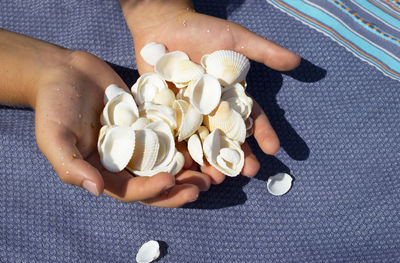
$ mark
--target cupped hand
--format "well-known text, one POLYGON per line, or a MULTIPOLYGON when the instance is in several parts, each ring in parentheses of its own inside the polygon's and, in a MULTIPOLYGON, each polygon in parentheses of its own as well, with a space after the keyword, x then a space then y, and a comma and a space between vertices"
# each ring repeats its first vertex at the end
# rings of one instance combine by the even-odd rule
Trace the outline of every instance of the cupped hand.
POLYGON ((196 199, 200 190, 208 190, 211 181, 206 176, 194 171, 182 171, 176 178, 167 173, 161 173, 151 177, 134 177, 129 172, 111 173, 102 167, 97 150, 97 139, 100 126, 99 117, 104 106, 103 101, 104 91, 107 86, 114 83, 128 91, 127 87, 122 80, 112 69, 109 65, 93 55, 80 51, 73 51, 67 63, 51 68, 40 79, 37 85, 36 99, 34 104, 35 112, 36 136, 39 147, 48 159, 62 180, 67 183, 85 188, 95 195, 100 195, 103 191, 112 197, 125 202, 140 201, 149 205, 158 206, 177 207, 196 199))
MULTIPOLYGON (((153 71, 153 67, 147 64, 140 55, 140 51, 144 45, 152 41, 164 44, 169 51, 181 50, 187 53, 192 61, 199 63, 201 58, 205 54, 209 54, 216 50, 227 49, 241 53, 250 59, 264 64, 269 67, 277 70, 284 71, 296 68, 300 62, 299 56, 268 40, 255 34, 238 24, 221 19, 198 13, 191 9, 190 1, 154 1, 149 5, 128 5, 129 0, 120 1, 127 22, 133 36, 138 70, 142 73, 153 71)), ((279 149, 279 140, 266 115, 258 103, 254 102, 252 112, 254 137, 265 154, 275 154, 279 149)), ((245 162, 242 172, 244 176, 252 177, 258 172, 260 164, 247 143, 241 145, 245 153, 245 162)), ((202 172, 209 175, 213 183, 221 183, 226 177, 210 165, 201 167, 202 172)))

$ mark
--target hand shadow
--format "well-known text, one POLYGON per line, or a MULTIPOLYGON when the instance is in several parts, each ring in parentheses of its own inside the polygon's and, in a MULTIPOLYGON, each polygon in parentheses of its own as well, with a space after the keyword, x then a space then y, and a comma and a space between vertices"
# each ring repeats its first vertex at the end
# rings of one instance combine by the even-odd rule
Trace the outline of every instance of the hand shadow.
POLYGON ((204 0, 202 1, 195 1, 193 2, 195 10, 200 13, 208 14, 209 15, 218 17, 223 19, 227 19, 228 16, 237 9, 244 3, 244 0, 217 0, 219 1, 211 0, 204 0))

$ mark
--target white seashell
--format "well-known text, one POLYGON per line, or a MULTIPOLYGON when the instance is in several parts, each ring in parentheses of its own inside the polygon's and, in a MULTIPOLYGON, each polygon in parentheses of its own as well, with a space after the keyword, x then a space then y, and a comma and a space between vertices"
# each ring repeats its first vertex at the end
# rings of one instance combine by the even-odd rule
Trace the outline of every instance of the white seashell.
POLYGON ((140 54, 147 64, 154 66, 159 59, 164 55, 166 54, 166 49, 164 45, 155 42, 151 42, 147 44, 141 49, 140 54))
POLYGON ((167 172, 174 176, 179 173, 182 169, 184 165, 185 161, 184 156, 181 152, 177 151, 176 150, 173 160, 169 166, 167 168, 169 169, 164 172, 167 172))
POLYGON ((160 147, 158 137, 156 133, 150 129, 145 128, 141 130, 135 130, 136 139, 135 142, 136 146, 131 159, 129 163, 126 168, 130 171, 134 173, 137 171, 147 171, 153 169, 154 166, 157 160, 158 152, 160 147))
POLYGON ((184 52, 180 51, 175 51, 166 54, 158 60, 155 66, 155 71, 160 75, 167 81, 178 83, 186 83, 199 77, 204 73, 204 69, 199 65, 189 60, 189 58, 184 52))
POLYGON ((228 176, 233 177, 237 176, 241 171, 244 165, 244 153, 238 144, 225 136, 221 136, 220 131, 217 129, 211 133, 207 136, 203 143, 203 148, 204 154, 208 162, 214 167, 221 172, 228 176))
POLYGON ((160 255, 160 247, 158 242, 154 240, 150 240, 142 245, 139 249, 137 255, 136 254, 136 259, 137 263, 148 263, 152 262, 157 259, 160 255))
POLYGON ((201 125, 197 131, 202 142, 204 142, 205 138, 209 135, 209 130, 206 128, 208 127, 202 126, 201 125))
POLYGON ((200 126, 203 120, 203 117, 191 104, 184 100, 176 100, 173 105, 176 112, 177 131, 178 137, 178 142, 182 141, 191 136, 200 126))
POLYGON ((139 77, 138 79, 132 87, 131 92, 133 95, 137 104, 140 105, 146 102, 152 102, 160 91, 163 90, 168 89, 168 85, 158 74, 154 73, 146 73, 139 77))
POLYGON ((245 119, 249 117, 253 106, 253 102, 252 98, 246 95, 244 87, 239 83, 236 83, 223 89, 221 99, 222 100, 229 102, 231 108, 240 113, 243 119, 245 119))
POLYGON ((229 103, 225 101, 221 101, 221 102, 217 109, 212 113, 210 115, 204 116, 204 124, 211 132, 219 128, 223 134, 229 138, 242 144, 245 140, 246 134, 246 129, 244 121, 239 113, 232 109, 229 103))
POLYGON ((159 167, 167 166, 171 161, 174 155, 175 151, 175 142, 174 137, 169 126, 165 122, 161 121, 156 121, 158 122, 153 122, 147 125, 146 128, 152 130, 157 134, 159 143, 159 149, 157 157, 157 160, 154 166, 154 170, 155 169, 159 167))
POLYGON ((163 105, 167 106, 172 107, 172 105, 175 100, 175 95, 173 91, 168 88, 166 89, 161 89, 155 96, 152 101, 157 104, 163 105))
POLYGON ((267 185, 268 192, 272 194, 272 195, 279 196, 286 194, 290 189, 291 188, 293 179, 289 174, 285 173, 279 173, 275 175, 268 178, 267 185))
POLYGON ((203 150, 202 143, 198 135, 197 134, 193 134, 189 139, 187 143, 187 148, 189 153, 193 160, 201 166, 204 166, 203 154, 203 150))
POLYGON ((150 122, 147 118, 141 117, 137 119, 131 126, 134 130, 139 130, 145 128, 150 122))
POLYGON ((140 117, 144 117, 151 121, 151 122, 160 121, 160 120, 165 122, 170 126, 171 130, 173 130, 177 128, 176 115, 175 111, 171 107, 163 105, 157 105, 153 103, 149 102, 145 102, 144 104, 140 106, 139 111, 140 109, 140 117))
POLYGON ((206 54, 202 56, 200 62, 200 64, 204 67, 202 68, 206 69, 206 61, 209 55, 210 54, 206 54))
POLYGON ((253 121, 252 117, 249 116, 245 121, 246 129, 246 138, 251 137, 249 136, 253 135, 253 121))
POLYGON ((250 67, 250 62, 246 57, 239 53, 229 50, 218 50, 209 55, 205 58, 200 59, 204 65, 205 63, 206 72, 216 77, 220 81, 221 85, 226 86, 231 85, 234 83, 240 82, 245 79, 250 67))
POLYGON ((136 121, 139 116, 138 109, 134 100, 132 96, 129 93, 125 92, 117 95, 110 100, 108 102, 105 106, 101 115, 100 119, 101 125, 110 125, 108 126, 117 125, 130 126, 136 121))
POLYGON ((108 104, 106 103, 117 95, 123 93, 127 93, 124 89, 120 88, 115 84, 110 84, 105 90, 104 100, 104 104, 108 104))
POLYGON ((135 147, 135 131, 131 127, 123 126, 110 126, 112 127, 103 126, 100 133, 98 144, 98 150, 100 157, 101 162, 104 167, 108 170, 112 172, 120 172, 126 167, 130 160, 134 151, 135 147))
POLYGON ((207 74, 203 75, 195 81, 191 82, 191 83, 186 90, 184 94, 185 96, 188 95, 191 104, 202 114, 206 115, 213 111, 218 105, 220 101, 221 97, 221 87, 217 79, 210 75, 207 74))

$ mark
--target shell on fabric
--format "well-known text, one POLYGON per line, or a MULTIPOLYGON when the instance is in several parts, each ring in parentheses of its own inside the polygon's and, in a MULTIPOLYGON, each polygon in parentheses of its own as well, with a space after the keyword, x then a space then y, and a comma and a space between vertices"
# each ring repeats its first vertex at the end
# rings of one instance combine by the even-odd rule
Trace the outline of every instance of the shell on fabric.
POLYGON ((135 145, 136 141, 135 137, 135 131, 131 127, 123 126, 103 126, 100 132, 98 143, 98 151, 100 156, 100 160, 103 166, 108 170, 112 172, 119 172, 123 170, 129 162, 133 153, 135 149, 135 145))
POLYGON ((203 120, 203 117, 191 104, 184 100, 176 100, 173 105, 173 107, 176 113, 177 130, 176 133, 178 136, 178 142, 182 141, 186 139, 192 135, 200 126, 203 120))
POLYGON ((233 141, 227 137, 220 134, 220 130, 216 129, 207 136, 203 143, 204 154, 207 160, 211 165, 224 174, 228 176, 233 177, 237 176, 241 171, 244 165, 244 153, 239 144, 233 141))
POLYGON ((139 115, 138 109, 134 100, 132 96, 129 93, 125 92, 117 95, 107 102, 100 117, 100 121, 102 125, 110 125, 108 126, 116 125, 129 126, 133 124, 137 119, 139 115))
POLYGON ((217 129, 221 130, 222 133, 229 138, 242 144, 245 140, 246 136, 246 129, 244 121, 241 115, 237 112, 231 108, 229 103, 225 101, 221 101, 217 109, 212 113, 210 115, 204 116, 204 124, 211 132, 217 129))
POLYGON ((146 102, 152 102, 157 96, 157 94, 163 90, 168 90, 168 85, 158 74, 154 73, 146 73, 139 77, 138 79, 132 87, 131 92, 133 95, 137 104, 140 105, 146 102))
POLYGON ((141 49, 140 54, 144 60, 144 61, 150 65, 154 66, 160 58, 166 54, 166 49, 164 45, 155 42, 151 42, 147 44, 141 49))
POLYGON ((268 190, 272 195, 279 196, 286 194, 290 189, 292 187, 292 183, 293 179, 289 174, 285 173, 279 173, 277 174, 269 177, 267 181, 267 188, 268 190))
POLYGON ((244 87, 239 83, 236 83, 223 89, 221 99, 222 100, 229 102, 231 108, 240 113, 243 119, 247 119, 250 115, 253 106, 253 102, 252 98, 246 95, 244 87))
POLYGON ((207 73, 212 75, 218 79, 223 86, 227 86, 244 80, 250 68, 250 63, 248 59, 243 55, 234 51, 230 50, 219 50, 207 55, 202 57, 201 62, 205 67, 207 73))
POLYGON ((155 66, 155 72, 159 74, 164 80, 180 84, 181 83, 187 83, 192 80, 196 79, 204 73, 204 69, 199 65, 189 60, 189 57, 184 52, 180 51, 175 51, 166 54, 158 60, 155 66))
POLYGON ((193 134, 189 139, 187 143, 187 148, 190 155, 193 160, 201 166, 203 166, 205 165, 204 160, 204 156, 203 151, 202 142, 199 137, 198 134, 193 134))
POLYGON ((184 95, 189 97, 190 103, 202 114, 206 115, 213 111, 218 105, 220 101, 221 97, 221 88, 220 84, 216 78, 208 74, 205 74, 196 80, 190 83, 185 92, 184 95))
POLYGON ((176 115, 175 111, 171 107, 163 105, 159 105, 149 102, 145 102, 144 104, 139 107, 139 109, 140 117, 144 117, 151 121, 151 122, 160 121, 160 120, 165 122, 170 126, 171 130, 177 129, 176 115))
POLYGON ((136 256, 136 262, 139 263, 150 263, 157 259, 160 255, 160 246, 158 242, 154 240, 150 240, 142 245, 139 249, 136 256))
POLYGON ((125 90, 119 87, 115 84, 110 84, 105 90, 104 100, 104 104, 107 104, 108 100, 109 101, 116 96, 122 93, 128 93, 125 90))

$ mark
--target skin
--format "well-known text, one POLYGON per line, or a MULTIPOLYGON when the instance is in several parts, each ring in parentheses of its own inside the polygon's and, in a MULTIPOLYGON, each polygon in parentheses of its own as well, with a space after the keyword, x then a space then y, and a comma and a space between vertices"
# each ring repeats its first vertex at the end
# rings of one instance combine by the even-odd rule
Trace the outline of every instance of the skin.
MULTIPOLYGON (((38 40, 0 29, 0 74, 0 103, 30 105, 35 111, 35 129, 37 144, 49 161, 63 182, 85 188, 95 195, 106 194, 124 202, 139 201, 150 206, 178 207, 197 199, 199 192, 208 190, 210 183, 220 184, 226 177, 210 166, 201 167, 201 172, 195 171, 197 167, 188 156, 184 145, 177 146, 186 156, 184 169, 175 177, 163 172, 152 177, 135 177, 125 171, 115 174, 107 171, 101 166, 97 150, 97 138, 100 127, 99 117, 103 107, 104 88, 113 83, 129 91, 122 80, 105 62, 93 55, 86 52, 69 50, 38 40)), ((301 60, 298 56, 234 23, 208 16, 196 13, 191 8, 191 2, 184 0, 165 0, 137 1, 121 0, 120 2, 128 25, 133 35, 139 72, 142 74, 153 70, 140 59, 139 50, 150 41, 164 43, 169 51, 181 50, 187 53, 194 62, 199 62, 202 55, 218 49, 232 49, 278 70, 289 70, 296 67, 301 60)), ((279 141, 262 109, 255 103, 252 115, 254 122, 254 135, 262 150, 268 154, 275 154, 279 148, 279 141)), ((257 173, 260 165, 248 145, 244 143, 243 147, 246 157, 242 174, 251 177, 257 173)))

